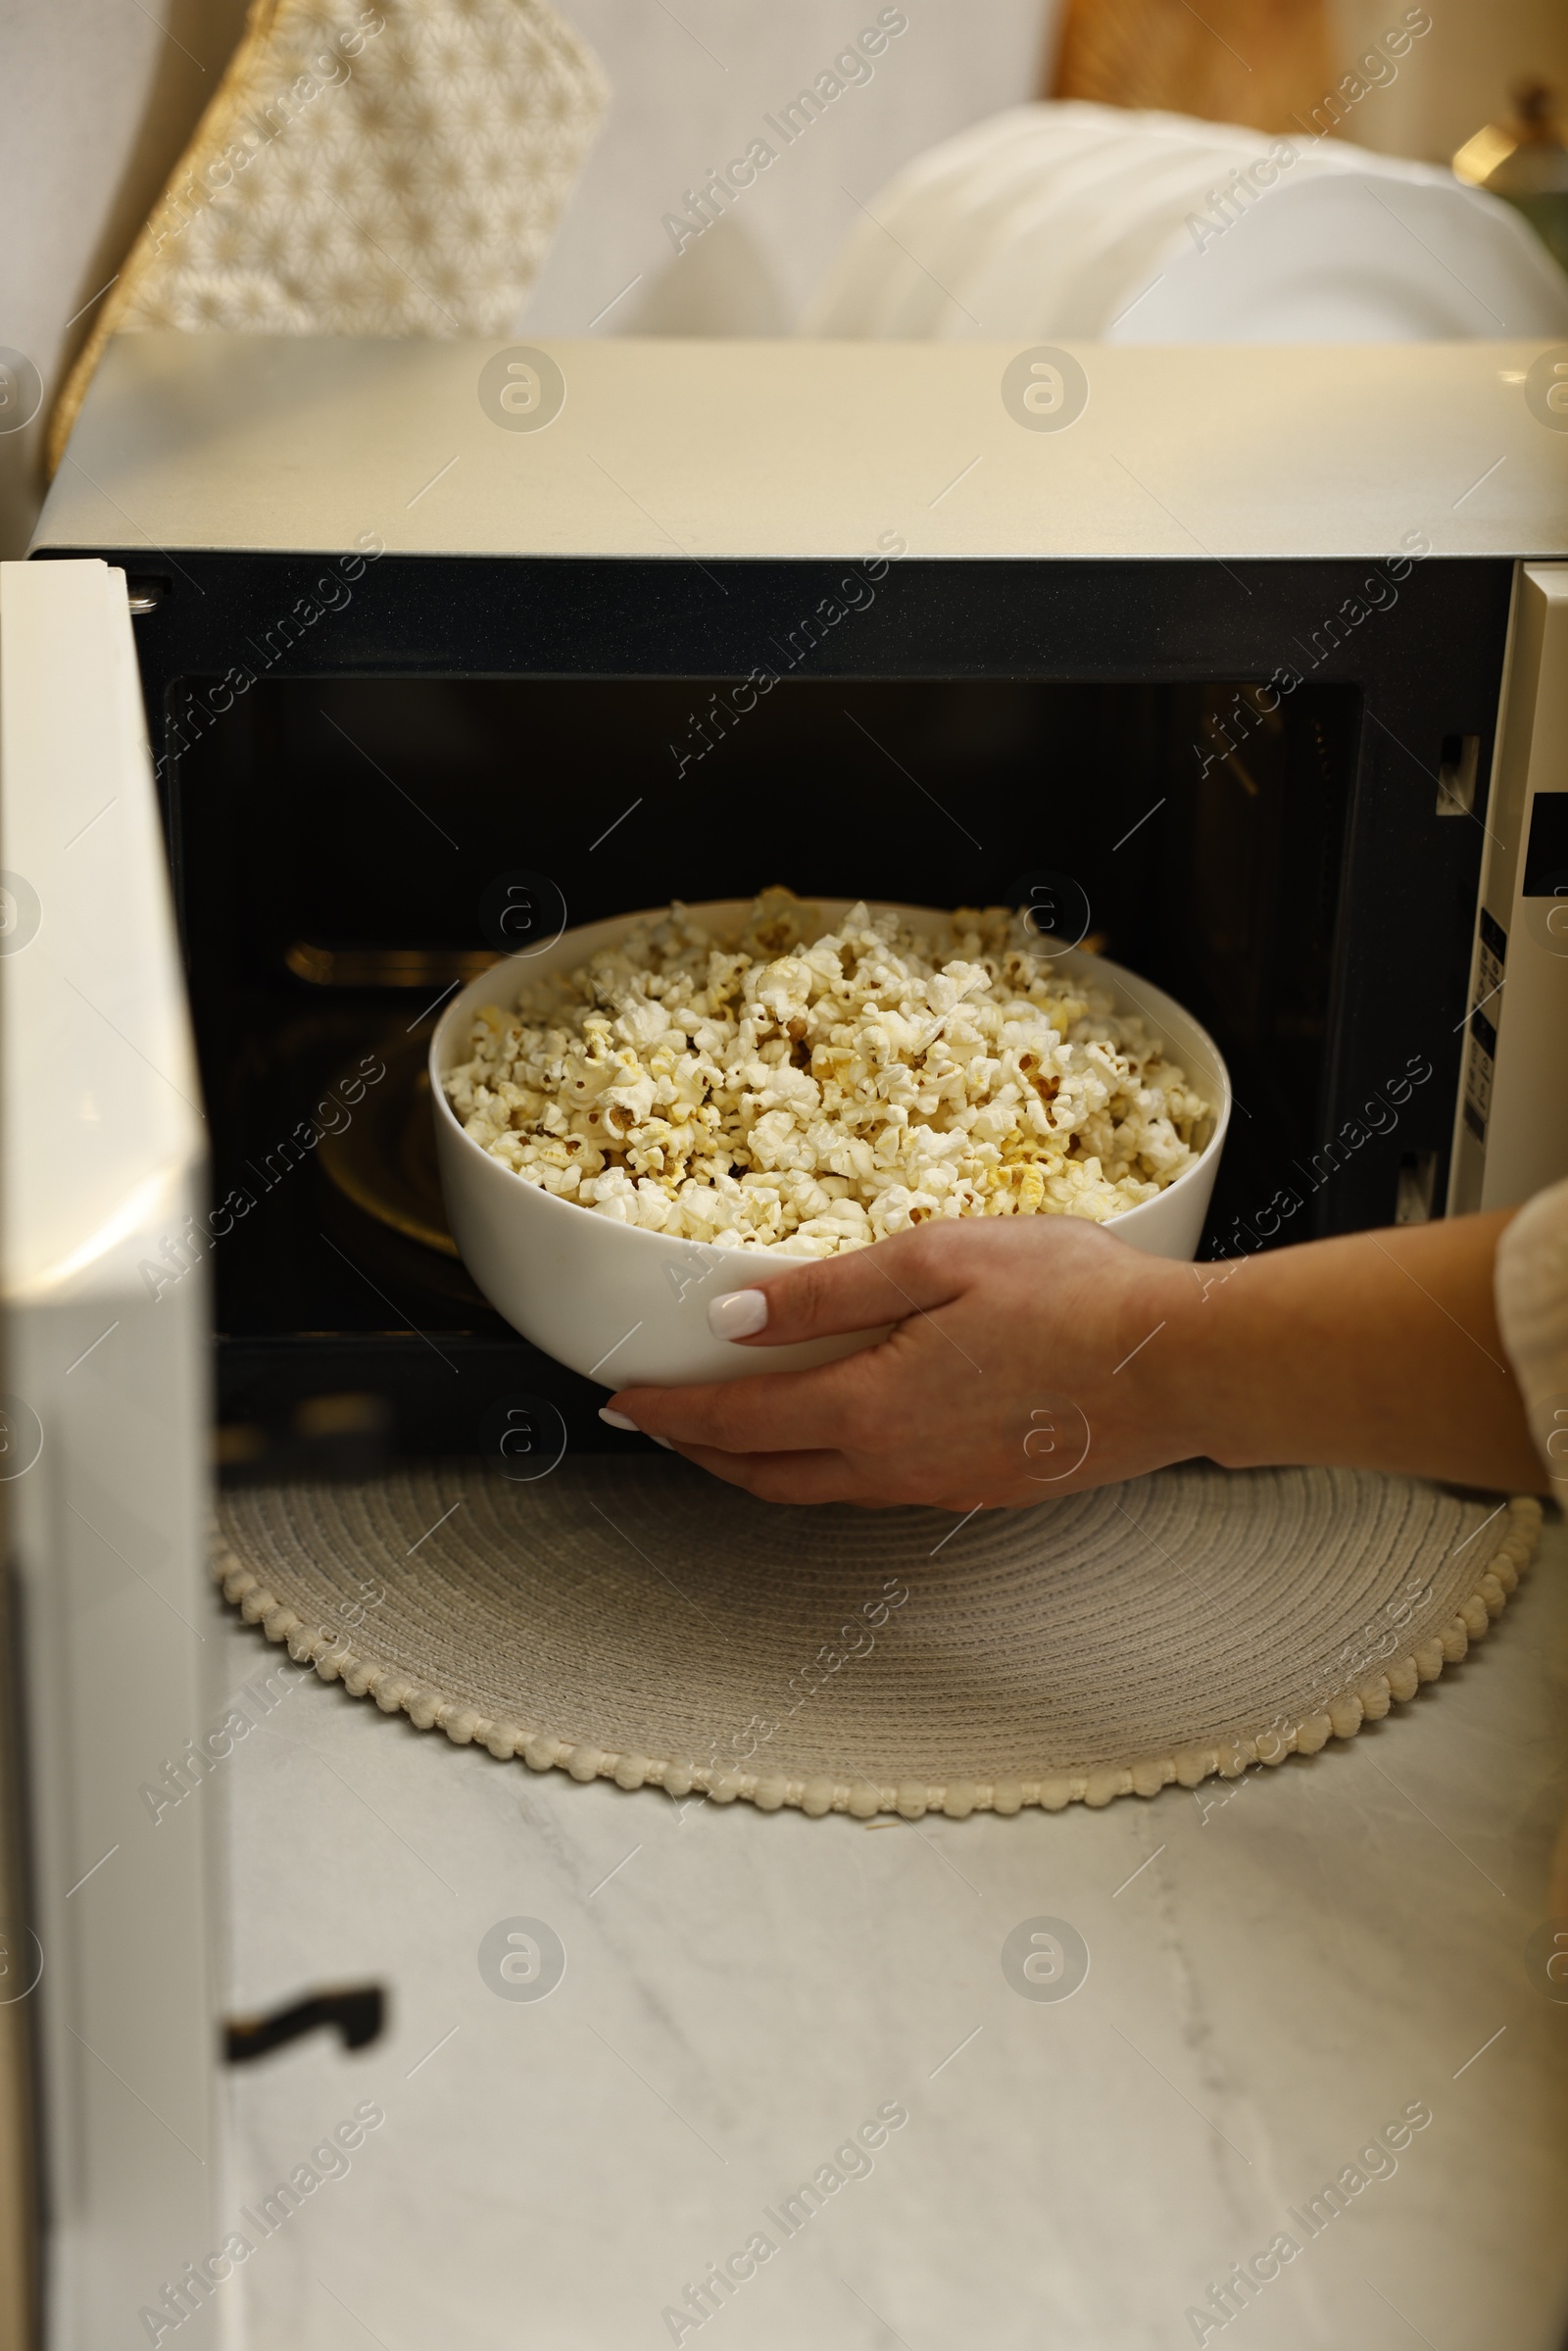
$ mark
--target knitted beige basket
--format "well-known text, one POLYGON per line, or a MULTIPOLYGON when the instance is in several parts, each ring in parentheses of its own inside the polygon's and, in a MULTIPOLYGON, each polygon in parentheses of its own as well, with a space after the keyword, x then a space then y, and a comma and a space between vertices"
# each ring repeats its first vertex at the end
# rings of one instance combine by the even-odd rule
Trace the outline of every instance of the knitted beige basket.
POLYGON ((1019 1511, 964 1520, 922 1509, 788 1508, 761 1503, 675 1459, 571 1457, 532 1484, 466 1464, 410 1467, 368 1485, 257 1485, 224 1495, 214 1567, 228 1599, 302 1664, 425 1728, 573 1778, 861 1817, 1092 1805, 1314 1752, 1437 1679, 1498 1615, 1535 1548, 1542 1509, 1371 1473, 1304 1469, 1229 1473, 1197 1463, 1019 1511))

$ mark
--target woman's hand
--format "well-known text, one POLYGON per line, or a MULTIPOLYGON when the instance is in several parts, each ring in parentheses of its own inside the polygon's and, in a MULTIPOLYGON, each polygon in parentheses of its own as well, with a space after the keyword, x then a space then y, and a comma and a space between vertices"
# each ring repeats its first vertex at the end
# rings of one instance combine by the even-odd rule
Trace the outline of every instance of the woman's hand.
POLYGON ((1285 1248, 1252 1258, 1200 1266, 1145 1256, 1102 1227, 1063 1217, 943 1221, 844 1255, 769 1273, 762 1258, 754 1287, 715 1300, 709 1317, 718 1335, 755 1349, 896 1324, 885 1343, 817 1368, 694 1388, 623 1390, 611 1400, 616 1415, 766 1500, 932 1504, 957 1510, 1027 1505, 1203 1453, 1224 1464, 1327 1463, 1386 1469, 1501 1490, 1544 1492, 1547 1485, 1497 1328, 1492 1293, 1494 1250, 1509 1210, 1285 1248))
POLYGON ((956 1510, 1022 1505, 1150 1469, 1193 1450, 1189 1427, 1167 1404, 1156 1408, 1140 1372, 1147 1343, 1192 1287, 1192 1270, 1145 1256, 1085 1220, 1043 1218, 934 1223, 847 1254, 792 1267, 715 1300, 709 1317, 716 1333, 755 1349, 896 1324, 883 1344, 814 1369, 697 1387, 627 1390, 612 1397, 612 1409, 720 1476, 769 1500, 933 1504, 956 1510))

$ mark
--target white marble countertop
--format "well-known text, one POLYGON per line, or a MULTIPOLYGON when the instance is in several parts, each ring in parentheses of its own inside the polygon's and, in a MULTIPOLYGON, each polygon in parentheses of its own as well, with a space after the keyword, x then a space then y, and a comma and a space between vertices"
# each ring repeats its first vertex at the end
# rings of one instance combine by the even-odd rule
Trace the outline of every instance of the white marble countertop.
MULTIPOLYGON (((620 1791, 492 1760, 304 1677, 209 1789, 228 1820, 231 2005, 269 2008, 309 1985, 376 1978, 393 1997, 390 2035, 356 2057, 319 2034, 231 2078, 227 2211, 264 2197, 368 2099, 386 2119, 265 2241, 221 2295, 232 2340, 250 2351, 426 2351, 441 2343, 613 2351, 697 2339, 742 2351, 939 2351, 1069 2344, 1117 2351, 1189 2343, 1561 2351, 1568 2294, 1568 2011, 1532 1986, 1523 1946, 1544 1919, 1546 1853, 1568 1797, 1568 1536, 1554 1523, 1514 1603, 1465 1665, 1349 1743, 1239 1782, 1060 1814, 865 1824, 620 1791), (1000 1964, 1008 1932, 1041 1916, 1069 1921, 1089 1945, 1089 1977, 1062 2001, 1020 1997, 1000 1964), (565 1976, 546 1999, 501 1997, 479 1969, 486 1932, 519 1916, 546 1922, 565 1947, 565 1976), (908 2114, 791 2235, 770 2216, 887 2106, 908 2114), (1431 2115, 1320 2229, 1299 2219, 1309 2199, 1411 2106, 1431 2115), (1223 2327, 1186 2315, 1283 2231, 1301 2248, 1223 2327), (760 2230, 777 2248, 696 2327, 662 2315, 760 2230)), ((207 1650, 227 1690, 263 1662, 261 1637, 228 1620, 207 1650)))

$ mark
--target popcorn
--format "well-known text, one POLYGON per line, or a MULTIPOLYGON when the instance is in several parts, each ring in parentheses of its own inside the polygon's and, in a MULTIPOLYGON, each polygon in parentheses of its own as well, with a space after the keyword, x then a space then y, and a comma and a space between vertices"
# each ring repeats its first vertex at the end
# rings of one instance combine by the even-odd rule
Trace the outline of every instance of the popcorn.
POLYGON ((1062 1214, 1102 1221, 1156 1195, 1193 1163, 1211 1105, 1134 1016, 1115 1011, 1111 997, 1041 956, 1007 909, 958 909, 940 941, 896 912, 856 905, 837 930, 823 933, 816 909, 776 888, 753 903, 736 945, 716 942, 679 903, 569 975, 548 975, 525 988, 514 1010, 488 1005, 474 1018, 470 1057, 443 1081, 465 1131, 523 1180, 621 1222, 719 1246, 822 1257, 866 1245, 926 1220, 977 1215, 1062 1214))

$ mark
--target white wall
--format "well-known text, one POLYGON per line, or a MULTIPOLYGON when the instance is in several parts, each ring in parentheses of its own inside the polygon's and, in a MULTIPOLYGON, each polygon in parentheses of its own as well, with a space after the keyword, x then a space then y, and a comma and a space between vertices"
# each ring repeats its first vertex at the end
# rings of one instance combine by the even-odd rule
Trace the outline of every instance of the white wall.
MULTIPOLYGON (((0 242, 0 344, 27 355, 44 378, 46 410, 66 359, 90 326, 90 314, 67 326, 117 270, 222 72, 244 18, 244 0, 151 0, 151 13, 119 0, 0 0, 0 157, 4 158, 6 234, 0 242)), ((38 494, 36 470, 44 417, 27 430, 0 435, 0 557, 23 553, 38 494)))
POLYGON ((676 0, 673 15, 654 0, 567 0, 565 12, 600 52, 615 93, 610 119, 526 314, 529 328, 544 334, 579 334, 629 279, 639 279, 595 331, 770 333, 788 330, 862 204, 896 169, 929 145, 977 119, 1034 95, 1053 0, 987 0, 983 12, 953 0, 902 0, 908 25, 874 62, 872 80, 847 89, 790 148, 762 122, 824 71, 859 28, 875 24, 881 0, 791 0, 785 8, 752 0, 676 0), (682 210, 683 193, 760 135, 781 151, 724 220, 677 257, 661 216, 682 210))

